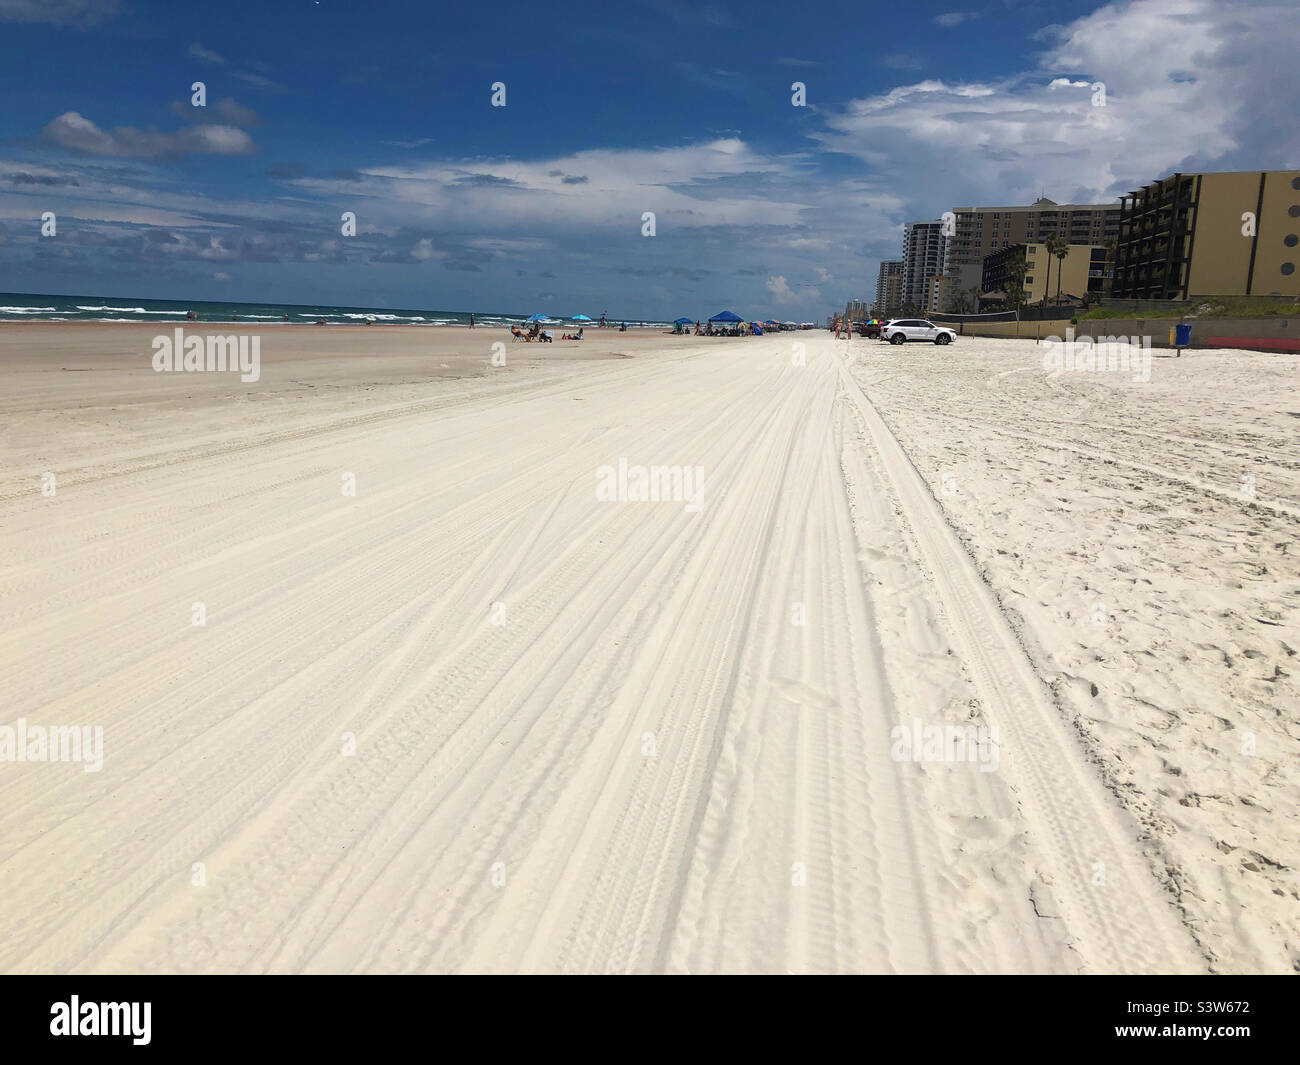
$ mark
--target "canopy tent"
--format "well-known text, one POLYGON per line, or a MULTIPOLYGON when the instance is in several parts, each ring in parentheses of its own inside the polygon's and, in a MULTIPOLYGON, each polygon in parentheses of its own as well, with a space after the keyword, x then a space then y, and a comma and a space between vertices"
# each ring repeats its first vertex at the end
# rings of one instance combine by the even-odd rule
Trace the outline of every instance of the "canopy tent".
POLYGON ((745 320, 731 311, 722 311, 707 319, 711 322, 740 323, 745 320))

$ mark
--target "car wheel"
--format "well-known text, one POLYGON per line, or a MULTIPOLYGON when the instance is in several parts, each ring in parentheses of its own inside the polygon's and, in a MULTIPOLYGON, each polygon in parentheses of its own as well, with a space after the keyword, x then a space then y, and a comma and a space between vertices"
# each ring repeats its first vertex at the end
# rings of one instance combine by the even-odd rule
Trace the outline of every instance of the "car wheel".
POLYGON ((941 333, 936 336, 935 343, 939 345, 945 345, 949 343, 951 339, 949 335, 945 333, 941 333))
POLYGON ((890 337, 890 343, 896 345, 905 343, 906 337, 902 332, 897 332, 890 337))

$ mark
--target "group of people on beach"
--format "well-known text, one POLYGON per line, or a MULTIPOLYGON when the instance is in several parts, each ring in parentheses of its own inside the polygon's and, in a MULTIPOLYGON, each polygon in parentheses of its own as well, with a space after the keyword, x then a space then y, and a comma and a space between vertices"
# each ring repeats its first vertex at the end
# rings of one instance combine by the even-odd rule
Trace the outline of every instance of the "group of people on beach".
MULTIPOLYGON (((552 343, 554 339, 549 331, 542 329, 540 322, 533 322, 530 328, 524 328, 528 323, 524 322, 517 326, 513 325, 510 328, 513 337, 516 341, 521 340, 528 342, 536 341, 544 343, 552 343)), ((563 333, 560 339, 568 341, 582 341, 584 329, 580 327, 576 333, 563 333)))
POLYGON ((724 336, 728 337, 764 335, 762 327, 756 323, 746 322, 735 323, 726 327, 720 326, 715 329, 712 322, 706 323, 702 329, 701 324, 698 320, 695 325, 694 336, 724 336))

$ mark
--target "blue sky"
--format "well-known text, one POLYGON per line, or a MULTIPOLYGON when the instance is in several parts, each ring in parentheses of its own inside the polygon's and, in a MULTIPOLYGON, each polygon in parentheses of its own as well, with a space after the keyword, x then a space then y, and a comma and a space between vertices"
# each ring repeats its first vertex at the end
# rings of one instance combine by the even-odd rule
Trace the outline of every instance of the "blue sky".
POLYGON ((900 225, 963 204, 1029 202, 1044 191, 1059 202, 1104 199, 1177 169, 1247 169, 1300 166, 1294 4, 1267 0, 1134 0, 1130 2, 815 3, 750 5, 659 0, 561 5, 289 2, 198 5, 125 0, 0 0, 0 290, 188 299, 251 300, 443 309, 613 313, 630 317, 700 316, 730 306, 744 315, 819 318, 851 298, 872 296, 878 260, 898 255, 900 225), (42 212, 57 214, 57 236, 40 237, 42 212), (357 214, 357 236, 340 234, 341 212, 357 214), (207 107, 189 105, 193 82, 206 84, 207 107), (506 107, 491 106, 492 83, 506 83, 506 107), (804 82, 808 107, 791 105, 793 82, 804 82), (644 211, 655 212, 655 236, 642 236, 644 211), (1106 84, 1106 107, 1093 106, 1095 83, 1106 84))

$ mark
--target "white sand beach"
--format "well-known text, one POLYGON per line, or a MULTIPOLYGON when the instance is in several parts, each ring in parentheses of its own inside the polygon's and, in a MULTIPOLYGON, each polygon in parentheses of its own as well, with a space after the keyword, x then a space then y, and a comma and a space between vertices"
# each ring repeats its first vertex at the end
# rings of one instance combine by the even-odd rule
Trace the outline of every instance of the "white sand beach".
POLYGON ((1300 967, 1300 699, 1295 674, 1300 632, 1300 393, 1293 357, 1215 350, 1156 358, 1149 383, 1107 373, 1047 375, 1033 343, 963 338, 951 347, 834 341, 823 331, 724 340, 591 330, 582 344, 513 344, 505 331, 387 327, 265 330, 257 382, 229 373, 154 373, 149 327, 27 324, 0 328, 0 684, 3 726, 102 728, 102 764, 0 760, 0 972, 1034 972, 1286 972, 1300 967), (947 727, 991 739, 975 748, 912 743, 947 727), (637 499, 636 468, 663 467, 661 501, 637 499))

